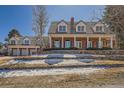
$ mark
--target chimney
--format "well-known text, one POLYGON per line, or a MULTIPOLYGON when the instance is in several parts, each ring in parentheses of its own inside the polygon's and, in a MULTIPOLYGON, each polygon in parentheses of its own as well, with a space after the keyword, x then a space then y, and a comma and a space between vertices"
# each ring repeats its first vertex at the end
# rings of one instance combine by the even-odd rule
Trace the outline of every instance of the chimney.
POLYGON ((74 25, 74 17, 72 17, 70 21, 71 21, 71 25, 74 25))
POLYGON ((73 16, 70 20, 70 29, 72 33, 74 30, 74 18, 73 16))

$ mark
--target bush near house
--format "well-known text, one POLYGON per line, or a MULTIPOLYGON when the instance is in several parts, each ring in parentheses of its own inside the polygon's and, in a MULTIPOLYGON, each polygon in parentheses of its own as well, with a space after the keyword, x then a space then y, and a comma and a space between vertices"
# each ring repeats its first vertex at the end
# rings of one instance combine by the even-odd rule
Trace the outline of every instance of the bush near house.
POLYGON ((112 48, 88 48, 85 50, 112 50, 112 48))
POLYGON ((78 48, 73 47, 71 48, 49 48, 43 49, 44 51, 57 50, 78 50, 78 48))
MULTIPOLYGON (((49 50, 81 50, 80 48, 72 47, 71 48, 45 48, 45 49, 43 49, 44 51, 49 51, 49 50)), ((112 48, 86 48, 86 50, 112 50, 112 48)), ((83 50, 83 49, 82 50, 83 50)))

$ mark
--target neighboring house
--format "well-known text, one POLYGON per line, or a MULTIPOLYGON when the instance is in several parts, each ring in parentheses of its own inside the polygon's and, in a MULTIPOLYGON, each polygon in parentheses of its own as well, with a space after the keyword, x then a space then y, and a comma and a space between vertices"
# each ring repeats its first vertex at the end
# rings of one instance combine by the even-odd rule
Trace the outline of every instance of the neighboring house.
POLYGON ((36 37, 32 37, 26 36, 24 37, 12 37, 9 41, 8 47, 8 51, 9 55, 18 56, 22 55, 21 56, 36 54, 38 53, 40 46, 37 45, 38 41, 37 43, 37 38, 36 37))
POLYGON ((116 48, 116 41, 115 34, 107 28, 107 27, 102 21, 94 22, 85 22, 81 20, 79 22, 75 22, 74 19, 75 18, 71 18, 70 22, 64 21, 64 20, 52 22, 50 27, 49 30, 48 34, 49 36, 49 40, 50 48, 72 48, 74 47, 82 49, 91 48, 116 48))
POLYGON ((8 53, 6 45, 4 44, 0 50, 0 56, 4 56, 5 54, 5 56, 9 54, 8 53))

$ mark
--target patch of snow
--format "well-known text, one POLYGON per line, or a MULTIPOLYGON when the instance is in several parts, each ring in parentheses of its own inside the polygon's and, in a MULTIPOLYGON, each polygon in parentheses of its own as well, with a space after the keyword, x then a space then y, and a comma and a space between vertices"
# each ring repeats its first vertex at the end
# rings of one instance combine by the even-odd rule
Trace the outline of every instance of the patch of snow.
POLYGON ((49 55, 47 54, 42 54, 40 55, 32 55, 32 57, 40 57, 45 58, 49 55))
POLYGON ((88 63, 93 62, 96 60, 94 59, 77 59, 81 62, 84 62, 88 63))
POLYGON ((75 74, 73 73, 82 74, 86 74, 87 75, 91 73, 95 73, 100 71, 103 69, 95 68, 63 68, 59 69, 61 68, 58 68, 54 69, 37 69, 23 70, 18 70, 8 71, 0 72, 0 76, 1 78, 4 77, 9 77, 24 76, 28 76, 43 75, 52 75, 67 74, 75 74))
POLYGON ((67 58, 71 57, 70 58, 83 57, 92 56, 92 54, 42 54, 40 55, 32 55, 32 57, 41 57, 45 58, 56 57, 62 57, 64 58, 69 57, 67 58))
POLYGON ((76 55, 72 54, 64 54, 64 58, 73 58, 71 57, 76 58, 76 55))
POLYGON ((62 60, 64 59, 45 59, 45 63, 52 65, 52 64, 56 64, 64 61, 62 60))
POLYGON ((44 60, 10 60, 10 61, 2 65, 15 64, 19 63, 32 64, 46 64, 44 60))
POLYGON ((67 65, 71 64, 69 65, 76 64, 87 63, 91 62, 95 62, 95 60, 93 59, 44 59, 40 60, 11 60, 8 62, 2 65, 15 64, 19 63, 32 64, 51 64, 49 65, 58 64, 69 64, 67 65))

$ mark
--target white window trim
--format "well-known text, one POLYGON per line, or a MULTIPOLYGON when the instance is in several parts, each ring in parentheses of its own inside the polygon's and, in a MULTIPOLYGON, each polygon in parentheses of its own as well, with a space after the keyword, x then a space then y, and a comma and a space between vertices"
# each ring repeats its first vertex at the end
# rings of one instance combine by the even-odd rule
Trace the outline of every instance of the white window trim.
POLYGON ((29 40, 29 44, 30 46, 31 42, 29 38, 25 38, 23 41, 23 44, 26 45, 28 45, 24 42, 27 40, 29 40))
POLYGON ((83 22, 79 22, 76 26, 76 32, 86 32, 86 26, 83 22), (84 31, 80 31, 78 30, 78 26, 84 26, 84 31))
POLYGON ((97 23, 94 27, 93 30, 94 28, 94 32, 104 32, 105 31, 104 26, 105 25, 101 23, 97 23), (98 26, 102 26, 102 31, 96 31, 96 27, 98 26))
POLYGON ((10 42, 14 40, 15 41, 15 45, 17 45, 17 40, 15 38, 11 38, 9 42, 11 45, 12 43, 10 42))
POLYGON ((80 26, 79 24, 76 29, 77 29, 76 32, 86 32, 85 27, 84 25, 80 26), (79 31, 78 28, 79 25, 80 27, 84 26, 84 30, 83 31, 79 31))
POLYGON ((58 32, 67 32, 67 24, 63 21, 59 23, 58 26, 58 32), (64 31, 60 31, 59 28, 61 26, 65 26, 66 28, 66 30, 64 31))
POLYGON ((80 48, 79 45, 80 42, 81 44, 81 49, 82 47, 82 41, 76 41, 76 47, 79 48, 80 48))

